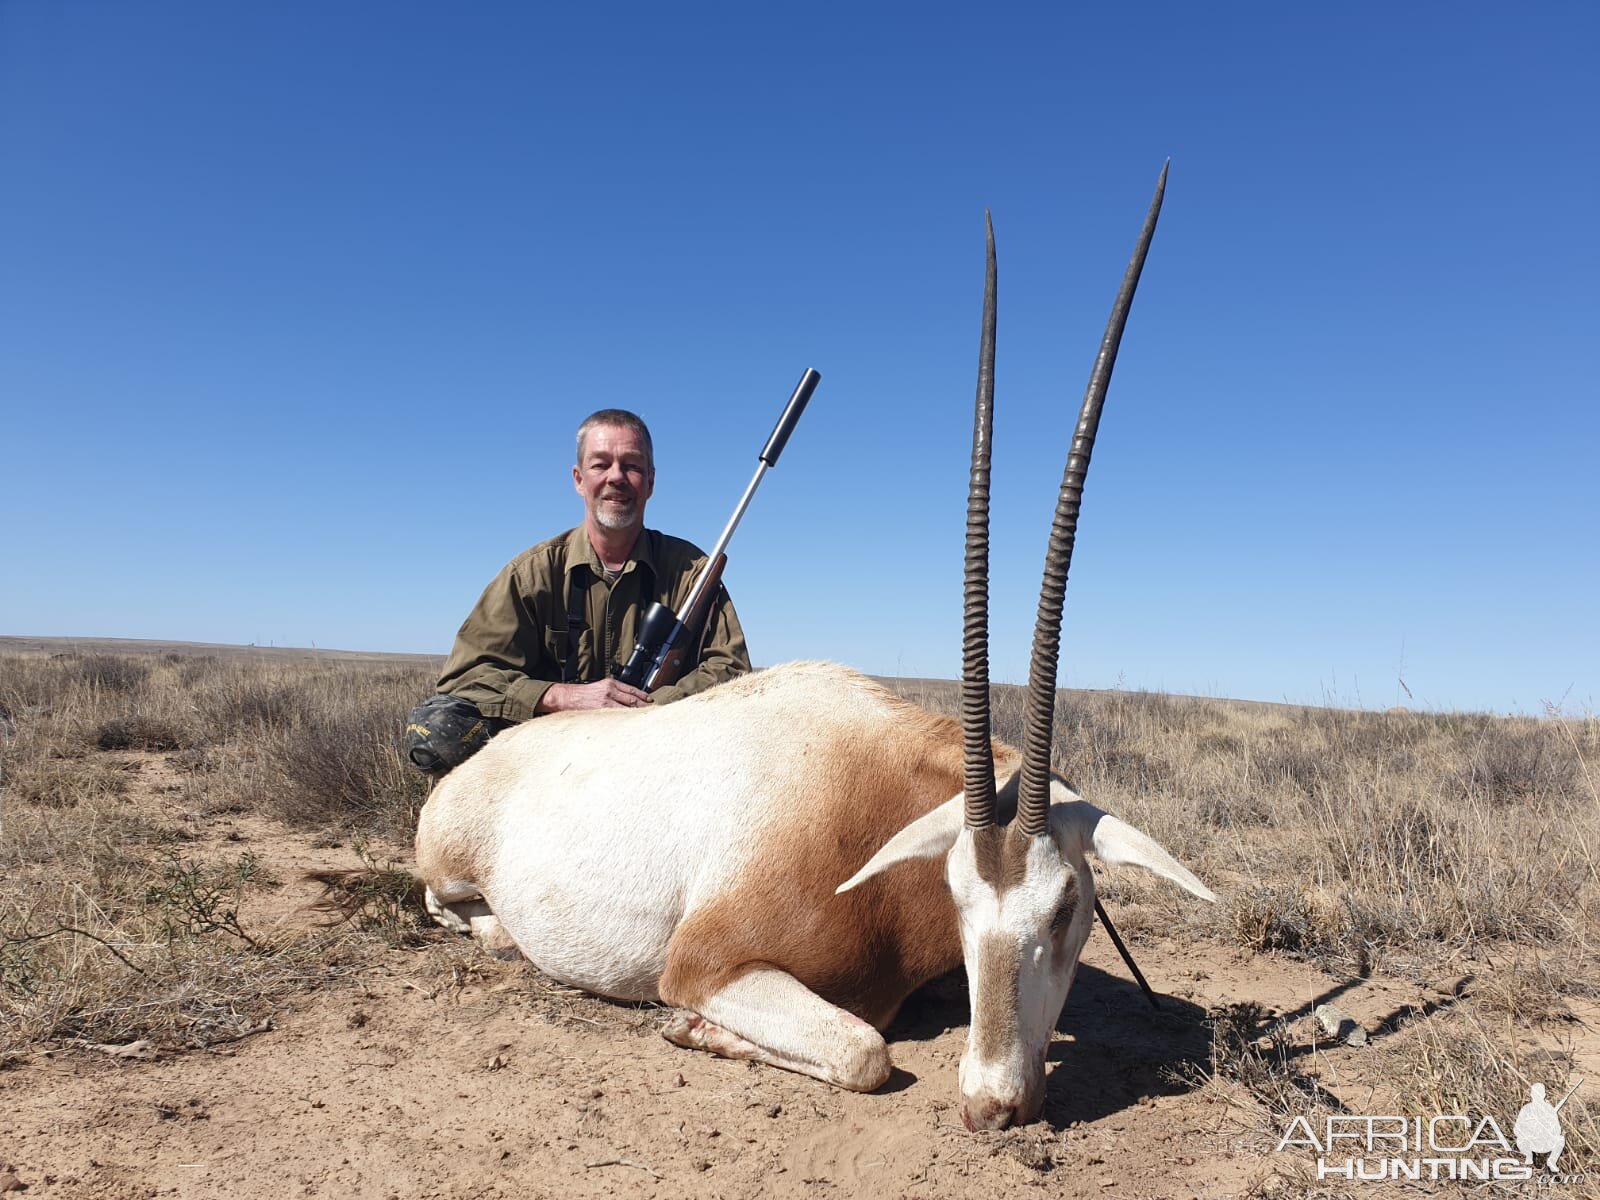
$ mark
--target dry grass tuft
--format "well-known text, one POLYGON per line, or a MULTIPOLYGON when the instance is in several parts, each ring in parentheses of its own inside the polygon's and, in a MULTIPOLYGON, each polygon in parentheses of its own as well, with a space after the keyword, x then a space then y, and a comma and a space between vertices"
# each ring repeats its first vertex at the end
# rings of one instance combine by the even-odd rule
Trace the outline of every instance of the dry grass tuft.
POLYGON ((191 734, 187 728, 168 719, 138 715, 132 715, 113 719, 100 725, 95 734, 95 746, 101 750, 125 750, 170 751, 188 748, 191 734))
POLYGON ((1303 890, 1292 886, 1256 885, 1239 889, 1232 897, 1229 909, 1230 933, 1234 942, 1256 952, 1281 951, 1305 958, 1326 960, 1343 947, 1349 926, 1341 909, 1318 900, 1303 890))
POLYGON ((6 772, 7 795, 27 803, 48 808, 72 808, 86 801, 123 795, 128 789, 127 772, 114 765, 90 759, 64 756, 44 761, 32 761, 19 764, 6 772))
POLYGON ((1272 1116, 1312 1114, 1335 1110, 1339 1105, 1316 1080, 1301 1072, 1298 1055, 1284 1024, 1255 1002, 1241 1002, 1213 1011, 1208 1018, 1211 1034, 1211 1078, 1228 1081, 1242 1088, 1272 1116))
POLYGON ((424 888, 416 876, 390 862, 380 862, 365 843, 358 842, 355 849, 363 865, 361 869, 312 873, 311 879, 323 887, 324 895, 317 907, 331 918, 332 923, 348 923, 365 932, 376 932, 390 946, 416 945, 423 940, 423 933, 432 926, 424 901, 424 888))
POLYGON ((135 690, 145 683, 152 669, 146 662, 123 656, 95 654, 84 656, 61 656, 65 663, 67 673, 91 688, 109 692, 127 693, 135 690))

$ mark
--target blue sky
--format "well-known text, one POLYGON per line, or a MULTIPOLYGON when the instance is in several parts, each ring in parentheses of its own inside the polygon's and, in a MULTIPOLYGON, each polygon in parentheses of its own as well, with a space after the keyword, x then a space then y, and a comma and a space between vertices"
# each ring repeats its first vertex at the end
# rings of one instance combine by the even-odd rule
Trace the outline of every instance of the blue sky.
POLYGON ((1587 4, 890 5, 722 6, 0 0, 0 633, 131 637, 442 653, 485 581, 514 553, 580 519, 568 476, 572 428, 595 407, 631 406, 653 425, 660 470, 649 523, 708 545, 724 524, 788 391, 807 365, 824 375, 816 399, 733 542, 728 578, 758 664, 826 656, 878 673, 953 677, 959 670, 960 542, 981 294, 983 209, 993 209, 1001 258, 992 659, 997 680, 1023 681, 1045 537, 1077 406, 1111 300, 1162 161, 1173 158, 1169 194, 1100 431, 1067 598, 1063 684, 1377 706, 1592 711, 1600 691, 1596 230, 1599 9, 1587 4))

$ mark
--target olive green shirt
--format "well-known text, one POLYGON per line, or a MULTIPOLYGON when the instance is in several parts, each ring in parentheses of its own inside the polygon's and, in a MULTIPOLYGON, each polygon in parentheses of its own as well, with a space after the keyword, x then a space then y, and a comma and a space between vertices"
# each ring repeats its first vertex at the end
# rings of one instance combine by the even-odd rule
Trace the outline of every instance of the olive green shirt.
MULTIPOLYGON (((530 719, 550 684, 562 681, 567 645, 568 590, 581 572, 586 579, 585 626, 577 640, 577 683, 597 682, 628 661, 633 649, 639 620, 651 603, 658 600, 679 612, 708 556, 689 542, 646 528, 614 582, 610 581, 582 526, 523 551, 493 579, 459 630, 437 690, 472 702, 484 716, 518 721, 530 719)), ((657 688, 651 693, 657 705, 699 692, 752 669, 741 627, 727 591, 719 585, 701 639, 696 665, 673 684, 657 688)))

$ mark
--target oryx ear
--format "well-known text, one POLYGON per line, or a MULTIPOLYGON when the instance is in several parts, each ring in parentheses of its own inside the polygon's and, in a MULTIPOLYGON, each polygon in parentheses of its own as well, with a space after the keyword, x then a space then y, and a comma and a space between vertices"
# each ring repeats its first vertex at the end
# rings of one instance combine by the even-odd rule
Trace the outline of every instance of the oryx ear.
MULTIPOLYGON (((1080 855, 1089 848, 1107 865, 1131 865, 1141 867, 1172 882, 1207 902, 1215 902, 1217 897, 1188 870, 1147 834, 1086 802, 1075 798, 1068 801, 1052 803, 1050 814, 1050 830, 1065 854, 1071 846, 1080 855)), ((1052 789, 1056 796, 1073 794, 1058 785, 1052 789)))
POLYGON ((906 860, 941 857, 950 851, 964 823, 963 795, 958 795, 901 829, 852 877, 835 890, 838 895, 853 888, 890 867, 906 860))

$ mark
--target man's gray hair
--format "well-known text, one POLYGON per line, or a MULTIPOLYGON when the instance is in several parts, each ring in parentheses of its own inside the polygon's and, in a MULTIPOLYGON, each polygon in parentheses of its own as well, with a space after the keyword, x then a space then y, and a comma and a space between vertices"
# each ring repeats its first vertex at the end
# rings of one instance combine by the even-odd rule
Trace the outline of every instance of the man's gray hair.
POLYGON ((611 408, 596 411, 584 420, 578 428, 576 438, 577 464, 581 467, 587 433, 593 428, 600 426, 624 427, 634 431, 643 441, 647 456, 647 465, 652 476, 654 472, 653 443, 648 427, 638 415, 627 410, 611 408))

